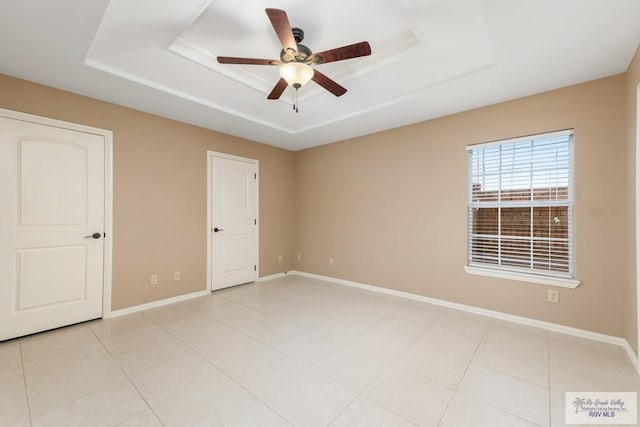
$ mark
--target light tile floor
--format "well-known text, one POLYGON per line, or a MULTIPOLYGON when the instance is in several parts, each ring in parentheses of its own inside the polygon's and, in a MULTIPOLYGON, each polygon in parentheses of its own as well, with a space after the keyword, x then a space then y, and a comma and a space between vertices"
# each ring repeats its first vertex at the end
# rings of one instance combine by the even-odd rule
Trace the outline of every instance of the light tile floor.
POLYGON ((227 289, 207 296, 109 320, 97 320, 0 344, 0 426, 274 426, 441 426, 445 427, 564 426, 564 391, 640 391, 639 380, 622 348, 431 305, 295 276, 281 279, 227 289))

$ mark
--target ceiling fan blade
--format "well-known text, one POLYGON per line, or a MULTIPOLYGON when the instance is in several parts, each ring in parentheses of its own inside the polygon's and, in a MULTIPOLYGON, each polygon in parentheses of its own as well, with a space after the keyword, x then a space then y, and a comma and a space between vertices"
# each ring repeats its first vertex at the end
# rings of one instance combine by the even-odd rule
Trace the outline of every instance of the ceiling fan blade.
POLYGON ((311 58, 314 63, 321 64, 338 61, 359 57, 371 55, 371 49, 369 43, 365 41, 361 42, 313 54, 311 58))
POLYGON ((341 96, 347 92, 347 89, 343 87, 336 82, 325 75, 321 73, 317 70, 314 70, 314 75, 312 78, 312 80, 333 94, 338 97, 341 96))
POLYGON ((285 11, 280 9, 266 8, 266 12, 277 35, 286 53, 290 49, 297 52, 297 44, 294 37, 292 29, 285 11))
POLYGON ((276 100, 274 99, 279 99, 282 94, 288 85, 286 81, 282 78, 280 78, 280 79, 276 84, 271 92, 268 96, 267 99, 276 100))
POLYGON ((282 61, 278 60, 267 59, 247 58, 228 57, 222 56, 218 56, 217 61, 222 64, 233 64, 256 65, 280 65, 282 61))

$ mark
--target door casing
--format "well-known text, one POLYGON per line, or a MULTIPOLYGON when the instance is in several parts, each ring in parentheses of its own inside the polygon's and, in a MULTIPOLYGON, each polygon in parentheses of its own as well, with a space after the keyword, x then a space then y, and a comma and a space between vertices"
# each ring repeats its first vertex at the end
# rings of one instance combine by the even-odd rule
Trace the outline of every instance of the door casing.
POLYGON ((112 131, 97 128, 60 120, 0 108, 0 117, 71 130, 81 132, 99 135, 104 138, 104 197, 104 231, 105 235, 104 239, 103 272, 103 293, 102 318, 111 318, 112 281, 113 221, 113 213, 112 209, 113 201, 112 183, 113 169, 113 135, 112 131))

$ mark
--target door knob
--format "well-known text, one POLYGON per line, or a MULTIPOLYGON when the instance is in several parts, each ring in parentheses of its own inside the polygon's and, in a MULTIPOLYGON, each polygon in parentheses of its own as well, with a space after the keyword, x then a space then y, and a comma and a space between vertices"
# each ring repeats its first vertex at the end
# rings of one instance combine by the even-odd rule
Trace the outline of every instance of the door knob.
POLYGON ((218 232, 223 231, 225 230, 217 227, 216 227, 213 229, 214 232, 218 232))
POLYGON ((84 239, 92 238, 95 239, 99 239, 101 237, 101 233, 97 232, 96 232, 91 235, 84 236, 84 239))

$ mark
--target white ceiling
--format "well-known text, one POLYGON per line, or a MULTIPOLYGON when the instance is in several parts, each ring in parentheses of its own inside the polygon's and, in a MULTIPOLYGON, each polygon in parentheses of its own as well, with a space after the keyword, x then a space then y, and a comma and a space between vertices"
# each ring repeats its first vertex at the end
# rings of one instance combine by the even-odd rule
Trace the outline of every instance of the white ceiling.
POLYGON ((256 141, 296 150, 379 131, 626 71, 640 40, 640 0, 308 0, 303 2, 292 0, 111 0, 0 0, 0 72, 256 141), (300 114, 292 112, 292 89, 288 89, 279 101, 265 99, 279 77, 277 67, 221 65, 214 60, 217 55, 278 59, 281 47, 264 11, 268 6, 286 10, 291 24, 305 30, 304 44, 317 52, 365 40, 371 44, 373 55, 316 67, 348 89, 348 93, 338 99, 312 82, 300 90, 300 114))

